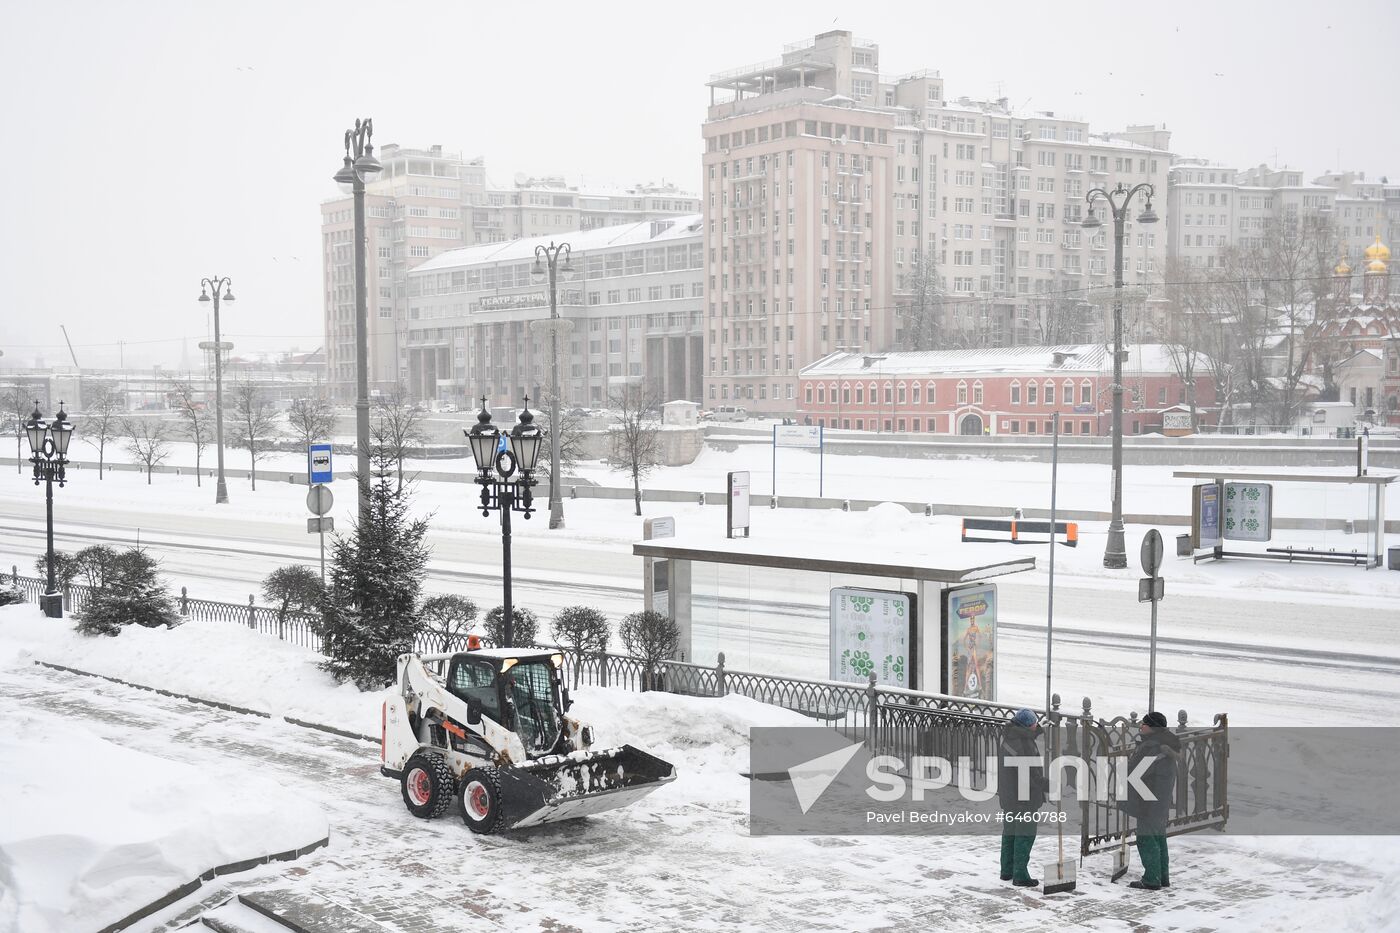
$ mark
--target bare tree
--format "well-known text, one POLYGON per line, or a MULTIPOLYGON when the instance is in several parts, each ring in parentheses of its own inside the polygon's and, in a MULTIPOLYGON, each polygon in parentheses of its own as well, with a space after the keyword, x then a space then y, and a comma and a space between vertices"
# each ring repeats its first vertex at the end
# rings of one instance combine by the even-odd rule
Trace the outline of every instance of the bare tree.
POLYGON ((611 428, 609 465, 616 469, 625 470, 631 477, 634 488, 635 515, 642 515, 640 481, 661 462, 661 428, 655 413, 659 404, 657 397, 640 386, 627 386, 609 394, 610 407, 619 412, 618 423, 611 428))
POLYGON ((202 452, 210 441, 213 431, 209 416, 204 402, 196 398, 196 390, 188 380, 176 380, 172 383, 170 394, 174 409, 182 416, 184 433, 195 448, 197 486, 202 486, 201 472, 202 452))
POLYGON ((1035 301, 1032 307, 1033 319, 1032 323, 1034 339, 1041 345, 1047 346, 1083 343, 1091 339, 1092 306, 1085 299, 1059 296, 1044 296, 1035 301))
MULTIPOLYGON (((571 414, 561 403, 560 410, 560 427, 559 454, 561 478, 574 472, 584 453, 584 439, 582 431, 582 416, 571 414)), ((541 408, 536 414, 536 422, 546 433, 546 443, 537 462, 535 474, 542 484, 550 483, 550 453, 548 442, 554 428, 550 420, 550 399, 547 393, 541 408)))
POLYGON ((0 393, 0 414, 6 419, 13 418, 13 427, 16 443, 17 472, 23 474, 23 440, 25 436, 24 425, 32 410, 32 405, 26 392, 21 388, 17 387, 0 393))
POLYGON ((154 467, 163 463, 170 455, 170 444, 167 436, 168 424, 156 417, 122 419, 122 432, 125 436, 128 450, 147 473, 148 485, 151 484, 154 467))
POLYGON ((99 456, 99 480, 103 477, 105 462, 105 447, 111 442, 123 436, 124 431, 122 423, 125 401, 124 396, 107 383, 93 382, 84 385, 84 405, 82 431, 78 433, 86 443, 97 449, 99 456))
POLYGON ((903 288, 909 294, 897 300, 897 311, 902 318, 900 345, 904 350, 928 350, 941 349, 946 345, 945 294, 937 265, 929 251, 923 254, 915 264, 913 270, 903 277, 903 288))
POLYGON ((427 438, 422 423, 427 413, 412 404, 407 389, 400 383, 387 393, 372 399, 374 420, 371 426, 371 446, 388 462, 393 463, 396 472, 397 488, 401 490, 403 485, 403 464, 409 448, 426 444, 427 438))
POLYGON ((337 417, 334 408, 328 400, 322 397, 296 399, 288 411, 288 426, 291 433, 299 442, 302 448, 307 449, 314 443, 321 441, 331 442, 337 417))
POLYGON ((1278 374, 1277 423, 1287 425, 1294 422, 1302 400, 1300 385, 1309 368, 1309 348, 1305 339, 1318 301, 1328 294, 1330 269, 1338 250, 1336 231, 1329 217, 1306 213, 1301 217, 1286 217, 1268 222, 1262 239, 1260 261, 1262 272, 1261 281, 1264 303, 1277 314, 1280 336, 1285 336, 1282 372, 1278 374))
POLYGON ((232 388, 233 406, 232 445, 249 451, 251 464, 250 475, 252 489, 256 491, 256 470, 258 462, 266 458, 270 452, 265 446, 277 435, 275 412, 259 387, 247 380, 239 380, 232 388))
POLYGON ((1197 374, 1211 370, 1210 350, 1215 348, 1213 338, 1214 322, 1219 316, 1216 292, 1204 269, 1181 260, 1171 259, 1168 264, 1166 294, 1169 308, 1167 318, 1167 347, 1175 372, 1185 388, 1187 401, 1194 425, 1198 415, 1197 374))

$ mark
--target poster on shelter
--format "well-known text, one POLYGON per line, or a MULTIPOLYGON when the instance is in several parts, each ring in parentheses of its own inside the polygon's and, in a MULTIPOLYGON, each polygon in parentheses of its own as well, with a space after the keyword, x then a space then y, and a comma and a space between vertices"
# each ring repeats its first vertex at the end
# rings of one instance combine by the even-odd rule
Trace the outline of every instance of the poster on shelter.
POLYGON ((879 684, 909 689, 915 683, 913 665, 916 656, 915 595, 910 593, 843 587, 830 589, 830 680, 866 684, 872 672, 879 684))
POLYGON ((979 584, 945 590, 943 620, 943 653, 942 692, 952 695, 987 701, 996 701, 996 657, 997 593, 995 584, 979 584))
POLYGON ((1265 542, 1271 539, 1272 501, 1272 484, 1262 483, 1233 482, 1225 484, 1223 519, 1223 535, 1224 539, 1265 542))

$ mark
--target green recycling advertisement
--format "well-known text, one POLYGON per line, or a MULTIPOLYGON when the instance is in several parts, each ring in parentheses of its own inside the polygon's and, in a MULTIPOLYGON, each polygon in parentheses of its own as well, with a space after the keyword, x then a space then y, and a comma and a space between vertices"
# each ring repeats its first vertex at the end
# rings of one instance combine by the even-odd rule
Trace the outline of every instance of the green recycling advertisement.
POLYGON ((872 672, 879 684, 907 688, 913 684, 912 662, 915 655, 914 594, 844 587, 837 587, 830 590, 830 679, 837 681, 866 684, 872 672))

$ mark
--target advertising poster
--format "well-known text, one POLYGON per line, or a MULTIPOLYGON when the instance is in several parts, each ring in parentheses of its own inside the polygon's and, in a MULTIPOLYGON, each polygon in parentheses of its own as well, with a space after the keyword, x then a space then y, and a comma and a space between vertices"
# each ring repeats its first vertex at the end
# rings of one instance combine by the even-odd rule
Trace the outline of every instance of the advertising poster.
POLYGON ((916 656, 915 594, 910 593, 839 587, 830 590, 830 680, 866 684, 872 671, 881 685, 909 688, 915 683, 913 666, 916 656))
POLYGON ((1197 484, 1193 488, 1192 519, 1192 547, 1197 548, 1214 548, 1220 545, 1221 514, 1220 509, 1220 486, 1216 483, 1197 484))
POLYGON ((1271 539, 1272 499, 1272 484, 1262 483, 1234 482, 1225 484, 1223 538, 1231 540, 1265 542, 1271 539))
POLYGON ((727 473, 728 496, 727 503, 727 537, 733 538, 735 532, 742 529, 747 538, 750 525, 750 474, 747 470, 727 473))
POLYGON ((952 695, 988 701, 996 700, 995 664, 997 608, 997 592, 995 584, 980 584, 947 590, 944 594, 942 692, 952 695))

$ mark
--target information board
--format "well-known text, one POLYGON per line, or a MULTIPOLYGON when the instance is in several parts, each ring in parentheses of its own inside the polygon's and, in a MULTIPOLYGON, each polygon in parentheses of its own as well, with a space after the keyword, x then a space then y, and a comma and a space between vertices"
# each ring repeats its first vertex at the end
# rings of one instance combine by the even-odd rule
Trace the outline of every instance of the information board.
POLYGON ((773 442, 775 446, 780 447, 816 449, 822 447, 822 430, 820 426, 789 425, 775 425, 773 429, 774 433, 773 442))
POLYGON ((943 664, 940 687, 945 694, 995 702, 996 689, 997 585, 991 583, 952 588, 944 591, 942 616, 943 664))
POLYGON ((830 589, 830 680, 866 684, 872 671, 878 683, 907 689, 916 683, 914 667, 917 659, 916 594, 847 587, 838 587, 830 589))
POLYGON ((1223 538, 1230 540, 1265 542, 1271 539, 1272 505, 1272 485, 1265 483, 1233 482, 1225 484, 1223 515, 1223 538))
POLYGON ((746 538, 749 534, 750 514, 750 474, 747 470, 727 473, 727 530, 726 537, 733 538, 735 532, 742 529, 746 538))

